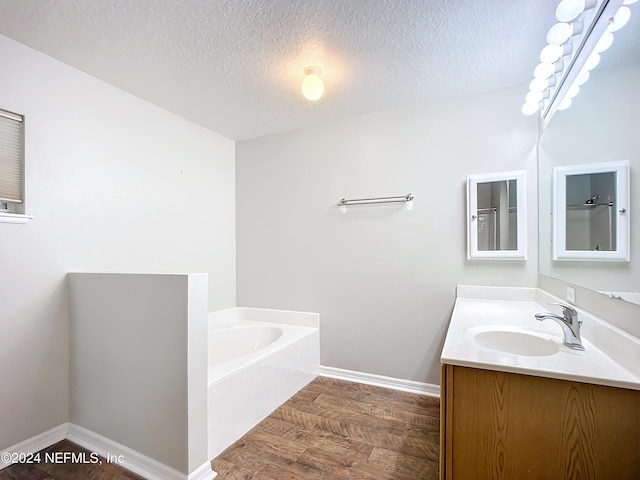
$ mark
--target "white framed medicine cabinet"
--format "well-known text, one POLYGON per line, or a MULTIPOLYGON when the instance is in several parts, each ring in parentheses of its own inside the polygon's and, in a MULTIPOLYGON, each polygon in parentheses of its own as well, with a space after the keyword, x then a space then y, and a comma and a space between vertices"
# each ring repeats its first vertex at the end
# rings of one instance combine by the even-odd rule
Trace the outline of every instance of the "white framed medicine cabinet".
POLYGON ((467 258, 490 260, 494 259, 527 260, 527 217, 526 194, 526 174, 525 170, 505 172, 467 175, 467 258))
POLYGON ((629 213, 630 191, 629 160, 622 161, 553 167, 553 260, 604 261, 630 261, 630 217, 629 213))

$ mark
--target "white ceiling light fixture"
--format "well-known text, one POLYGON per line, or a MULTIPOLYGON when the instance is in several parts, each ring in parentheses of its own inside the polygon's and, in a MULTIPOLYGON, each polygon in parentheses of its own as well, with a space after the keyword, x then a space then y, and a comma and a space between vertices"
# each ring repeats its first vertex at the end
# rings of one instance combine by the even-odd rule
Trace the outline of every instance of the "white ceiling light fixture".
POLYGON ((321 73, 320 68, 311 66, 304 69, 305 76, 301 85, 301 90, 304 97, 311 101, 317 101, 323 96, 324 90, 324 83, 320 75, 321 73))
POLYGON ((627 5, 635 3, 639 0, 561 0, 556 9, 557 23, 550 28, 546 36, 547 44, 540 53, 541 63, 537 65, 522 110, 525 115, 532 115, 539 112, 543 129, 547 125, 556 111, 568 108, 572 103, 572 99, 578 95, 580 88, 589 78, 589 72, 597 66, 600 60, 600 54, 610 47, 614 39, 614 33, 626 25, 631 15, 631 10, 627 5))

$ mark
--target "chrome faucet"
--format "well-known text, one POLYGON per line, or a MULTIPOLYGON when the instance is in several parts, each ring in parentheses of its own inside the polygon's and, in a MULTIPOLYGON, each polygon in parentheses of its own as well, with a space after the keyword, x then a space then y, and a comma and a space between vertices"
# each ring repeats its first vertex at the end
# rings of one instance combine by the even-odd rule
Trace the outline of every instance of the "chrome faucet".
POLYGON ((557 302, 553 302, 548 305, 557 305, 563 307, 563 315, 561 316, 549 312, 535 314, 535 318, 540 321, 547 319, 555 320, 562 327, 564 335, 564 344, 570 348, 578 350, 585 350, 580 337, 580 328, 582 324, 582 321, 578 319, 578 314, 576 310, 569 305, 557 302))

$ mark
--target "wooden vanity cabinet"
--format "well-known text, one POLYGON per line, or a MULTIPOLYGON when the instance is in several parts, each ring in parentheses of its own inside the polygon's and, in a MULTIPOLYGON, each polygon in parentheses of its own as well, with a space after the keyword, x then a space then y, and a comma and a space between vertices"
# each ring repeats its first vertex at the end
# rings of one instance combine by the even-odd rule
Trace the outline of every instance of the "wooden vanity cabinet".
POLYGON ((546 480, 595 479, 610 480, 640 479, 640 391, 465 367, 442 365, 441 400, 440 480, 502 479, 507 480, 546 480))

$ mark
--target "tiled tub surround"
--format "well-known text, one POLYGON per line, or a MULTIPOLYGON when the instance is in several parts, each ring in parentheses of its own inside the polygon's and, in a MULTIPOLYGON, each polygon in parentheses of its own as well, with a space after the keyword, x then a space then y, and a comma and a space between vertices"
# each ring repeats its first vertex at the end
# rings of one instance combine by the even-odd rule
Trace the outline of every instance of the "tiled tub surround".
POLYGON ((317 376, 319 369, 319 315, 313 313, 237 307, 209 314, 208 334, 209 338, 208 393, 208 456, 212 459, 255 426, 269 414, 317 376))
POLYGON ((559 307, 547 306, 551 302, 558 302, 562 300, 539 289, 525 288, 458 286, 456 302, 440 360, 445 364, 493 370, 631 389, 640 390, 640 339, 633 336, 576 307, 582 321, 581 334, 585 351, 573 350, 562 344, 563 334, 559 325, 553 320, 538 321, 533 317, 536 313, 550 311, 560 313, 559 307), (512 354, 482 346, 474 341, 473 334, 480 329, 498 326, 529 332, 558 342, 558 353, 546 356, 531 356, 512 354))

